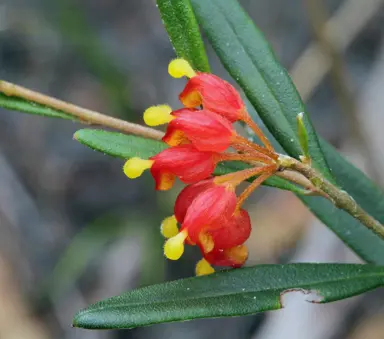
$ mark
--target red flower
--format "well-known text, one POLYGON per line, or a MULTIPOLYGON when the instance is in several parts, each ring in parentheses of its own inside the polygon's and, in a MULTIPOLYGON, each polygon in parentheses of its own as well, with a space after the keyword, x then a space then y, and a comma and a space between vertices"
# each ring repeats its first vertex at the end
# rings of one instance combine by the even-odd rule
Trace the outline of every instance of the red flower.
POLYGON ((186 242, 192 245, 197 244, 200 248, 203 254, 211 251, 214 249, 228 249, 243 244, 249 237, 251 230, 251 223, 248 213, 242 209, 235 212, 236 196, 232 189, 224 186, 216 185, 212 178, 204 181, 185 187, 180 193, 175 203, 175 216, 177 221, 183 224, 180 231, 187 231, 188 235, 186 242))
POLYGON ((245 209, 241 209, 235 212, 229 219, 221 223, 208 226, 204 231, 211 236, 216 248, 225 249, 231 248, 242 244, 249 238, 251 231, 251 221, 248 213, 245 209))
POLYGON ((175 77, 187 76, 189 80, 179 97, 185 108, 174 111, 167 105, 152 106, 144 112, 144 121, 151 126, 169 124, 162 140, 171 147, 164 150, 149 159, 131 158, 124 164, 124 173, 130 178, 136 178, 149 168, 156 183, 156 190, 166 190, 172 187, 176 178, 189 185, 182 190, 177 198, 174 209, 174 215, 165 218, 161 225, 161 232, 166 239, 164 246, 164 255, 171 260, 178 260, 183 254, 185 244, 196 245, 200 248, 203 257, 196 265, 196 275, 210 274, 214 272, 212 265, 219 266, 241 267, 247 259, 248 251, 244 243, 251 233, 251 225, 248 213, 240 207, 255 189, 278 170, 278 155, 260 128, 250 117, 240 96, 232 85, 212 74, 195 72, 189 63, 183 59, 174 59, 169 66, 169 73, 175 77), (214 178, 210 178, 217 163, 222 161, 242 161, 251 166, 214 178), (241 120, 251 128, 265 147, 254 143, 237 134, 231 123, 241 120), (235 190, 239 184, 254 176, 258 176, 237 198, 235 190), (231 147, 232 152, 224 152, 231 147))
POLYGON ((174 208, 174 212, 176 219, 179 223, 183 223, 186 214, 188 209, 194 200, 199 194, 203 192, 209 188, 214 186, 213 179, 212 178, 190 185, 186 186, 179 194, 175 202, 174 208))
POLYGON ((240 245, 227 249, 214 249, 210 252, 204 254, 204 259, 209 263, 216 266, 231 267, 238 268, 243 266, 248 257, 248 248, 244 245, 240 245))
POLYGON ((223 116, 232 122, 243 119, 245 110, 245 105, 235 88, 227 82, 212 74, 204 73, 199 73, 190 79, 189 79, 183 91, 179 96, 180 101, 187 107, 192 108, 202 105, 204 109, 213 111, 223 116))
POLYGON ((166 190, 172 187, 176 176, 183 182, 189 184, 203 180, 210 176, 213 172, 215 167, 216 161, 215 159, 216 153, 210 152, 202 152, 198 150, 191 145, 182 145, 166 149, 154 156, 150 158, 153 162, 150 171, 155 180, 157 190, 166 190))
MULTIPOLYGON (((205 233, 205 230, 209 228, 224 222, 232 216, 236 207, 237 197, 232 187, 225 185, 214 185, 210 187, 199 194, 197 196, 192 202, 186 213, 181 229, 181 231, 186 230, 188 233, 189 240, 193 243, 202 243, 201 235, 205 233)), ((209 241, 212 239, 205 239, 209 241)), ((200 244, 204 247, 204 244, 200 244)))
POLYGON ((197 110, 185 108, 172 112, 172 114, 175 118, 171 121, 170 121, 165 135, 162 140, 171 146, 179 145, 190 141, 199 151, 223 152, 231 145, 232 138, 235 134, 235 131, 232 125, 228 120, 213 112, 205 110, 197 110))

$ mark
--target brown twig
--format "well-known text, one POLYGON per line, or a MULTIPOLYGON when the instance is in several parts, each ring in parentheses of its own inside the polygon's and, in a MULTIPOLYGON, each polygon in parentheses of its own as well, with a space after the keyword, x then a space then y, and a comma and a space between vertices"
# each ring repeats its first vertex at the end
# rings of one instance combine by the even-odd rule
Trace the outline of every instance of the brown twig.
POLYGON ((28 89, 5 81, 0 81, 0 92, 1 92, 8 96, 15 96, 56 109, 80 119, 81 122, 88 124, 100 125, 103 126, 118 130, 125 133, 137 135, 152 139, 159 140, 163 137, 163 133, 160 131, 105 115, 98 112, 83 108, 49 96, 28 89))
POLYGON ((307 165, 302 163, 295 159, 285 155, 281 155, 279 159, 280 164, 283 168, 287 168, 299 172, 312 182, 313 185, 328 195, 331 202, 337 207, 344 210, 361 222, 361 223, 384 239, 384 226, 370 215, 358 205, 354 199, 345 191, 335 186, 314 169, 307 165))

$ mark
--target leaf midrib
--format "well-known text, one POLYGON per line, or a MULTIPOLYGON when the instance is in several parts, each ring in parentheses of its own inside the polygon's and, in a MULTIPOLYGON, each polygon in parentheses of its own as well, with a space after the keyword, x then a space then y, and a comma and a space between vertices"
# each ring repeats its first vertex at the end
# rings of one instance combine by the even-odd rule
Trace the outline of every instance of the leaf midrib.
MULTIPOLYGON (((345 282, 349 282, 355 280, 384 277, 384 272, 377 273, 369 273, 361 276, 357 276, 350 278, 339 278, 322 281, 305 283, 305 284, 300 286, 296 285, 292 285, 281 287, 269 288, 260 290, 244 291, 240 291, 225 293, 220 293, 207 296, 191 296, 187 297, 183 296, 183 301, 188 301, 193 300, 215 298, 220 297, 251 294, 267 292, 276 292, 280 293, 279 290, 287 290, 297 288, 303 288, 310 287, 310 289, 329 283, 345 282)), ((93 308, 92 307, 85 311, 83 311, 83 314, 88 313, 88 311, 94 311, 102 309, 117 308, 123 308, 131 306, 137 306, 149 304, 147 300, 146 302, 134 302, 116 305, 106 305, 100 306, 93 308)), ((174 302, 174 300, 166 300, 162 301, 157 301, 149 303, 152 305, 154 304, 158 305, 165 304, 170 302, 174 302)))

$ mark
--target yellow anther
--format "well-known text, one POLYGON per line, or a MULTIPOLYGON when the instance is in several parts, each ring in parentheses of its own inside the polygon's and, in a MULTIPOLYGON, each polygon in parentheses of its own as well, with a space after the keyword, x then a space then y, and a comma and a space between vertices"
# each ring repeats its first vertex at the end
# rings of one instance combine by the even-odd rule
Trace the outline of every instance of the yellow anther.
POLYGON ((126 161, 123 168, 125 175, 130 178, 133 179, 138 177, 141 176, 144 171, 145 170, 151 168, 152 165, 154 161, 152 160, 147 160, 136 157, 134 157, 126 161))
POLYGON ((207 233, 201 232, 199 235, 199 241, 204 250, 205 253, 208 253, 212 251, 214 247, 214 242, 212 236, 207 233))
POLYGON ((187 236, 187 232, 186 231, 182 231, 175 236, 169 239, 165 242, 164 249, 164 254, 168 259, 173 260, 178 260, 182 255, 184 251, 184 242, 187 236))
POLYGON ((175 78, 180 78, 184 76, 185 76, 189 78, 195 77, 196 73, 193 69, 189 63, 189 62, 184 59, 178 58, 180 59, 175 59, 170 62, 168 67, 168 71, 171 76, 175 78))
POLYGON ((211 274, 215 272, 214 268, 208 263, 208 261, 203 258, 196 264, 195 271, 196 275, 199 276, 211 274))
POLYGON ((179 231, 178 229, 176 217, 173 215, 164 219, 161 225, 161 234, 166 238, 171 238, 177 235, 179 231))
POLYGON ((174 118, 170 113, 172 112, 172 108, 170 106, 166 105, 159 105, 157 106, 152 106, 145 110, 144 115, 143 113, 144 122, 149 126, 156 126, 168 123, 174 118))

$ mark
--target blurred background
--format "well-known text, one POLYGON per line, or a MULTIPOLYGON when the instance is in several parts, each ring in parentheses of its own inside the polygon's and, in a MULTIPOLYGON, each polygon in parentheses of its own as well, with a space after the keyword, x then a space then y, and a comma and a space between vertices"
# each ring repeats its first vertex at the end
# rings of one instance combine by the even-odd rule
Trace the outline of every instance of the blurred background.
MULTIPOLYGON (((122 161, 94 152, 72 140, 73 133, 82 126, 71 122, 25 115, 0 109, 0 339, 80 338, 85 339, 136 338, 230 338, 277 339, 281 338, 310 339, 379 339, 384 337, 384 292, 379 290, 340 302, 320 306, 306 303, 301 295, 290 295, 284 310, 240 318, 205 320, 160 325, 127 331, 89 331, 71 328, 71 319, 75 312, 93 302, 141 286, 193 275, 195 262, 200 258, 197 249, 189 248, 181 260, 168 263, 162 255, 162 240, 159 230, 160 221, 170 214, 179 187, 168 194, 155 192, 149 174, 130 182, 122 173, 122 161)), ((153 0, 134 1, 120 0, 0 0, 0 78, 82 106, 132 121, 141 122, 142 112, 151 104, 166 103, 178 108, 177 95, 183 85, 183 80, 172 80, 167 73, 167 65, 174 54, 153 0)), ((384 182, 383 132, 384 120, 384 0, 240 0, 242 4, 270 41, 278 58, 289 71, 304 99, 318 131, 381 186, 384 182)), ((287 262, 360 262, 357 258, 290 193, 262 187, 247 204, 255 227, 249 242, 250 254, 248 264, 287 262)), ((212 50, 207 48, 213 71, 223 77, 228 77, 212 50)))

